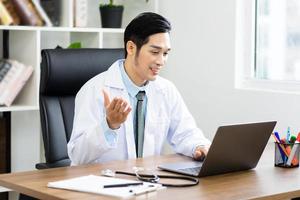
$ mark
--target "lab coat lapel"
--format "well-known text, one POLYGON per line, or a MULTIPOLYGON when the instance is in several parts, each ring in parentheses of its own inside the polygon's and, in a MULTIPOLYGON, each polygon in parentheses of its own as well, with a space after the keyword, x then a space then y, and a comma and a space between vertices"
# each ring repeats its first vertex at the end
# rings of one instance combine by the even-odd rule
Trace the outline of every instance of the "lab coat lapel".
MULTIPOLYGON (((127 149, 128 157, 129 159, 136 158, 135 140, 134 137, 133 121, 133 111, 131 111, 128 116, 124 124, 125 126, 125 130, 126 136, 125 134, 127 145, 127 149)), ((127 101, 130 102, 129 100, 129 96, 127 90, 124 95, 125 96, 127 101)), ((132 110, 134 110, 133 108, 132 110)))
MULTIPOLYGON (((114 63, 109 69, 107 78, 105 80, 105 86, 109 87, 110 91, 111 98, 116 97, 120 97, 124 98, 128 102, 130 102, 129 97, 129 95, 124 85, 121 74, 120 69, 120 64, 122 64, 118 62, 123 62, 123 60, 119 60, 114 63)), ((128 159, 136 158, 135 142, 134 138, 133 119, 133 114, 134 110, 132 107, 132 111, 129 114, 123 126, 123 131, 122 131, 125 135, 127 150, 128 159)))
POLYGON ((163 102, 162 97, 163 99, 163 94, 161 88, 154 82, 150 82, 148 87, 146 88, 147 102, 147 111, 145 123, 144 141, 143 156, 144 157, 153 155, 157 154, 154 152, 160 152, 160 150, 156 149, 161 147, 156 146, 156 144, 155 131, 150 125, 157 117, 157 115, 160 111, 161 107, 160 108, 159 102, 163 102))

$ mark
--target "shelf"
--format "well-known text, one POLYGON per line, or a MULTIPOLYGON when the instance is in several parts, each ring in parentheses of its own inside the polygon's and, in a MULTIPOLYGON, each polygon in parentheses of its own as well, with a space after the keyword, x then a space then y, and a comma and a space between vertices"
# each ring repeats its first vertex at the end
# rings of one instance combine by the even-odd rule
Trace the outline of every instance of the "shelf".
POLYGON ((8 107, 4 106, 1 106, 0 108, 0 112, 15 111, 28 111, 39 110, 39 107, 38 106, 34 106, 20 105, 13 105, 8 107))
POLYGON ((14 102, 13 106, 7 107, 0 107, 0 112, 13 111, 17 111, 38 110, 38 100, 40 72, 40 61, 41 63, 40 53, 42 49, 49 49, 57 47, 58 45, 64 48, 68 47, 72 42, 81 42, 83 48, 123 48, 123 43, 122 39, 123 35, 124 29, 81 28, 51 27, 41 27, 19 26, 0 26, 0 35, 2 39, 2 30, 10 30, 10 58, 31 66, 32 66, 34 70, 32 75, 14 102))
MULTIPOLYGON (((11 171, 14 172, 33 170, 36 163, 38 163, 44 160, 43 149, 43 143, 41 139, 41 133, 39 109, 39 90, 40 74, 41 52, 44 49, 49 49, 54 48, 58 45, 65 48, 74 42, 82 42, 82 48, 123 48, 123 34, 128 23, 139 13, 147 11, 158 12, 158 0, 149 0, 147 3, 146 0, 116 0, 116 3, 124 4, 125 8, 123 15, 123 19, 122 28, 101 28, 101 23, 98 4, 108 0, 85 0, 88 5, 87 22, 87 27, 73 27, 74 17, 74 0, 65 0, 61 1, 60 27, 14 26, 8 26, 0 25, 0 43, 3 43, 2 38, 4 30, 9 30, 9 58, 14 59, 26 65, 32 66, 34 70, 32 75, 11 106, 8 107, 0 106, 0 112, 11 112, 11 171)), ((0 47, 0 59, 3 53, 2 47, 0 47)), ((0 192, 9 190, 0 188, 0 192)))
POLYGON ((92 32, 101 33, 99 32, 108 33, 123 33, 125 29, 121 28, 92 28, 74 27, 44 27, 26 26, 6 26, 0 25, 0 30, 8 30, 29 31, 49 31, 74 32, 92 32))

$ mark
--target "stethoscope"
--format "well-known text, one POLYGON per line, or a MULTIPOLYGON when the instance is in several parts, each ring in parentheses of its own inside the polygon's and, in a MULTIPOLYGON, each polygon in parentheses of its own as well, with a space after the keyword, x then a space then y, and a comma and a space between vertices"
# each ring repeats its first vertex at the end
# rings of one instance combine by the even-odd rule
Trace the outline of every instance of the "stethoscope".
POLYGON ((149 174, 145 174, 139 173, 139 170, 135 170, 135 173, 120 171, 114 171, 107 169, 106 170, 102 170, 101 174, 105 176, 114 177, 116 173, 117 174, 121 174, 124 175, 135 176, 138 180, 146 182, 155 183, 161 184, 162 186, 169 187, 188 187, 197 185, 199 182, 199 180, 197 178, 186 176, 165 175, 149 174), (173 179, 189 181, 191 183, 176 184, 166 183, 162 183, 158 182, 162 179, 173 179))

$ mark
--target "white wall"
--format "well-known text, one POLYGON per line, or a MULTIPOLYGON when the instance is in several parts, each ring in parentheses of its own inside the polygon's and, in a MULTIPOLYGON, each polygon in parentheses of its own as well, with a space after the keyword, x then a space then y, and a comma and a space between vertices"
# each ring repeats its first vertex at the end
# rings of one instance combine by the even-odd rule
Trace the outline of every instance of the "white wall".
POLYGON ((160 0, 159 11, 171 21, 173 28, 171 35, 172 43, 172 49, 167 66, 164 70, 162 75, 167 78, 173 81, 183 96, 188 107, 195 118, 198 125, 211 140, 218 125, 225 124, 269 120, 277 120, 278 122, 275 129, 281 132, 286 131, 287 126, 290 126, 292 133, 296 134, 300 129, 300 95, 241 90, 235 89, 235 10, 236 0, 230 0, 223 1, 217 0, 190 0, 186 1, 172 0, 160 0))

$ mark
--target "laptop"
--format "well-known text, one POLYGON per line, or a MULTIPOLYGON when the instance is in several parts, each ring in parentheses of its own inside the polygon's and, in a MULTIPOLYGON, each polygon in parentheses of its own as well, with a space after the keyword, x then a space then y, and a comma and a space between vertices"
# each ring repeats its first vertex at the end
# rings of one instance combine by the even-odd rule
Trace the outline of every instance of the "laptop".
POLYGON ((272 132, 276 124, 276 121, 270 121, 268 122, 264 122, 241 124, 234 125, 220 126, 217 130, 208 153, 203 162, 195 161, 190 161, 178 163, 167 163, 159 165, 157 168, 168 171, 198 177, 202 177, 250 169, 255 168, 264 150, 272 132))

